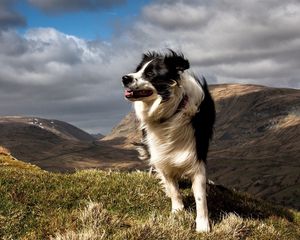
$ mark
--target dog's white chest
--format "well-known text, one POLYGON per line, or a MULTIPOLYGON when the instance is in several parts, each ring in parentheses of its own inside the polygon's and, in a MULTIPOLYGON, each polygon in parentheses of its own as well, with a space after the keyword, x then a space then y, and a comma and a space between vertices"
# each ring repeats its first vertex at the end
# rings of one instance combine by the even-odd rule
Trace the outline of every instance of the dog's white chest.
POLYGON ((171 168, 186 168, 189 164, 193 163, 197 160, 196 157, 194 131, 191 124, 185 124, 181 125, 177 122, 172 120, 172 122, 165 124, 155 126, 147 126, 147 141, 151 157, 150 162, 152 165, 170 169, 171 168))

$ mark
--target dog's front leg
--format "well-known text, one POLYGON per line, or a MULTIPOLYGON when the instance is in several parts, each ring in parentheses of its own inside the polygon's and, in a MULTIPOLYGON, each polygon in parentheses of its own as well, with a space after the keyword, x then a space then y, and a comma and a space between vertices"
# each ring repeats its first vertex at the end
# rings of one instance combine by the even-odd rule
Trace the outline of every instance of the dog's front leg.
POLYGON ((172 206, 172 212, 174 213, 180 211, 184 209, 183 200, 182 202, 182 197, 179 190, 178 183, 175 178, 170 177, 163 174, 160 174, 161 178, 165 188, 167 196, 168 196, 171 198, 172 206))
POLYGON ((209 232, 210 230, 208 215, 207 203, 206 196, 206 169, 205 164, 202 160, 201 162, 198 170, 195 174, 192 180, 192 187, 195 199, 196 205, 196 214, 197 212, 196 221, 196 231, 199 232, 209 232))

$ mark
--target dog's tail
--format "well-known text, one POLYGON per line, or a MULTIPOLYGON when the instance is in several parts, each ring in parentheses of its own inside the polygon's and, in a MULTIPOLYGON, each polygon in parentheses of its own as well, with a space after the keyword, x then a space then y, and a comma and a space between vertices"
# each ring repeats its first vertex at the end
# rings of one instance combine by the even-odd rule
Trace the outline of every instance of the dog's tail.
POLYGON ((193 117, 192 122, 193 126, 195 130, 195 134, 198 159, 206 162, 209 145, 210 140, 212 139, 216 114, 214 101, 211 95, 205 78, 203 76, 202 79, 196 79, 200 85, 203 90, 204 94, 204 98, 199 107, 198 113, 193 117))

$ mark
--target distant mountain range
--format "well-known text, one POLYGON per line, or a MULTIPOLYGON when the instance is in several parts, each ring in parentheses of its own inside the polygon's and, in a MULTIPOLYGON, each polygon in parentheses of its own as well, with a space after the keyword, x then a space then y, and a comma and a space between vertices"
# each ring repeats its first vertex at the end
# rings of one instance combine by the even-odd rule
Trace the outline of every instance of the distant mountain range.
MULTIPOLYGON (((271 88, 253 85, 229 84, 211 86, 211 92, 216 102, 217 118, 214 137, 208 157, 208 172, 209 178, 216 182, 226 186, 249 192, 265 199, 300 208, 300 90, 271 88)), ((93 168, 132 169, 147 169, 147 164, 137 159, 137 155, 131 142, 138 142, 141 134, 138 130, 138 123, 133 113, 129 113, 107 136, 96 138, 69 124, 59 121, 36 118, 14 117, 0 117, 0 144, 8 149, 18 158, 37 165, 44 169, 52 171, 71 171, 75 169, 93 168)))
MULTIPOLYGON (((73 171, 77 169, 96 168, 101 168, 105 169, 109 168, 130 169, 141 168, 141 163, 137 159, 137 153, 133 150, 129 150, 117 149, 109 143, 99 141, 94 137, 80 129, 65 122, 54 120, 50 120, 33 117, 28 117, 11 116, 7 117, 0 117, 0 146, 6 147, 15 157, 36 165, 46 170, 63 172, 68 171, 73 171)), ((104 137, 98 135, 99 138, 104 137)))

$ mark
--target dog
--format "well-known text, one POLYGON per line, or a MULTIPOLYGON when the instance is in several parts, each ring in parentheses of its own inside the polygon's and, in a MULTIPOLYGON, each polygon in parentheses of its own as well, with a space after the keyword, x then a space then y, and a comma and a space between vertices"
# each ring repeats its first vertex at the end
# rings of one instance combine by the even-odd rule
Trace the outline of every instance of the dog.
POLYGON ((192 72, 187 71, 190 66, 189 62, 182 53, 178 53, 170 49, 167 53, 151 52, 144 54, 141 61, 137 67, 135 72, 124 75, 122 80, 125 91, 125 98, 133 103, 136 115, 140 123, 140 127, 142 131, 142 142, 139 147, 140 159, 149 159, 150 165, 154 167, 165 188, 166 194, 171 198, 172 208, 172 212, 183 211, 184 205, 179 191, 178 180, 183 176, 191 179, 196 205, 196 232, 206 232, 210 231, 206 196, 206 162, 209 144, 213 134, 213 127, 215 120, 215 105, 208 88, 206 80, 202 77, 201 79, 197 78, 192 72))

